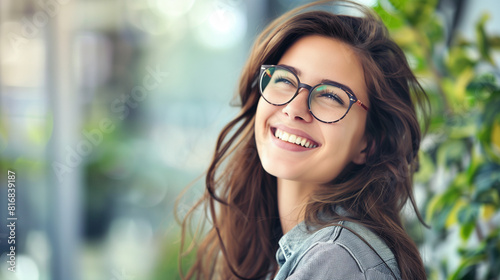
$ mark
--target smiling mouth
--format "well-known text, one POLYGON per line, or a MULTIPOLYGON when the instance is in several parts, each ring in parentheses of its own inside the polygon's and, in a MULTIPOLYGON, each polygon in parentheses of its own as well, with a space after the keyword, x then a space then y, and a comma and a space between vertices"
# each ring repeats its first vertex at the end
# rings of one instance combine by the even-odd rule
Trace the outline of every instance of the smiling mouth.
POLYGON ((309 139, 292 134, 281 130, 277 128, 273 128, 272 130, 273 134, 276 138, 289 143, 295 144, 302 147, 309 148, 315 148, 319 146, 316 143, 309 139))

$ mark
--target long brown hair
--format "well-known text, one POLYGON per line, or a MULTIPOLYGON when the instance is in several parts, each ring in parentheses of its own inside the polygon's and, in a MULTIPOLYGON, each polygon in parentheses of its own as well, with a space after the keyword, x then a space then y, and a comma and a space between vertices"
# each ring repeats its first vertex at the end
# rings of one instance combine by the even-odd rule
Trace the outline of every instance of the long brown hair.
POLYGON ((351 46, 360 59, 364 70, 370 103, 365 132, 369 144, 366 150, 366 163, 362 165, 351 164, 331 182, 312 195, 305 209, 305 221, 306 225, 327 226, 342 220, 351 220, 370 228, 382 238, 394 253, 403 279, 425 279, 425 271, 417 247, 404 230, 400 216, 403 207, 409 199, 418 218, 423 222, 415 204, 412 189, 412 178, 417 166, 417 155, 421 139, 421 133, 415 106, 426 108, 427 97, 410 69, 402 51, 389 36, 386 28, 377 15, 370 10, 358 4, 333 1, 319 1, 293 10, 283 15, 271 23, 256 40, 240 78, 238 96, 241 108, 237 117, 224 127, 218 138, 213 159, 206 176, 206 193, 182 221, 183 241, 195 208, 204 206, 211 224, 209 231, 195 248, 197 252, 196 259, 184 278, 209 279, 264 279, 275 274, 278 268, 275 256, 279 239, 282 235, 277 205, 276 178, 264 171, 257 154, 254 133, 255 114, 260 95, 255 82, 261 64, 276 64, 287 49, 300 38, 313 34, 337 39, 351 46), (329 2, 334 2, 336 7, 347 5, 362 13, 361 17, 328 12, 323 9, 308 10, 312 7, 318 7, 329 2), (333 205, 341 206, 350 213, 350 218, 338 216, 333 205))

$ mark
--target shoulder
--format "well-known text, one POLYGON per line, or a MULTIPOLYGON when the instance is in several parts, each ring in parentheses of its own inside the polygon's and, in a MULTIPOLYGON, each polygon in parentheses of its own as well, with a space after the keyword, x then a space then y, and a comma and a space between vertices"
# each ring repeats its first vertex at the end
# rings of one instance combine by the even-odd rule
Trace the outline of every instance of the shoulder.
POLYGON ((342 222, 340 226, 332 226, 321 229, 316 232, 310 237, 312 242, 305 242, 309 244, 296 257, 293 267, 290 268, 287 279, 394 279, 393 274, 399 279, 399 272, 396 261, 392 252, 380 238, 374 233, 362 226, 354 223, 346 222, 342 222))
POLYGON ((399 275, 399 271, 394 254, 384 241, 376 234, 367 228, 359 224, 351 222, 343 222, 344 229, 343 227, 338 236, 333 242, 334 243, 345 248, 356 262, 362 271, 367 271, 371 269, 384 267, 392 270, 395 274, 399 275))

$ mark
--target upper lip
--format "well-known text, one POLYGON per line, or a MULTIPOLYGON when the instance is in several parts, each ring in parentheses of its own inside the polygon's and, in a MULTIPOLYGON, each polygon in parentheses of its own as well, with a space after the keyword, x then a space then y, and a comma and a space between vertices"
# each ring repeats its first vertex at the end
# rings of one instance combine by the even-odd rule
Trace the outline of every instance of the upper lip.
POLYGON ((310 141, 314 144, 318 146, 321 145, 316 141, 308 134, 301 130, 296 129, 288 127, 284 125, 278 124, 280 125, 271 126, 271 129, 276 129, 276 128, 286 132, 290 134, 293 134, 300 137, 305 138, 310 141))

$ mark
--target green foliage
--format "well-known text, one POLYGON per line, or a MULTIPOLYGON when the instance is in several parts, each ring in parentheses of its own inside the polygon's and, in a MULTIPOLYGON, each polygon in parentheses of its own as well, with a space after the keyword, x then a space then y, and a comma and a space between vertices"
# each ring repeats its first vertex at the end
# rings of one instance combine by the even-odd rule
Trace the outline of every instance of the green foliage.
POLYGON ((436 0, 418 1, 389 0, 380 2, 375 8, 388 27, 393 37, 405 52, 415 73, 423 80, 432 108, 426 142, 420 156, 420 168, 415 180, 424 185, 427 195, 425 216, 432 227, 423 240, 422 248, 444 248, 445 254, 426 252, 430 257, 425 258, 429 279, 497 279, 500 275, 500 118, 500 86, 498 80, 500 71, 492 53, 500 49, 500 38, 487 33, 485 27, 490 17, 487 13, 477 19, 475 39, 471 40, 455 35, 449 47, 445 41, 444 20, 438 17, 436 0), (459 245, 452 242, 458 239, 459 245))

